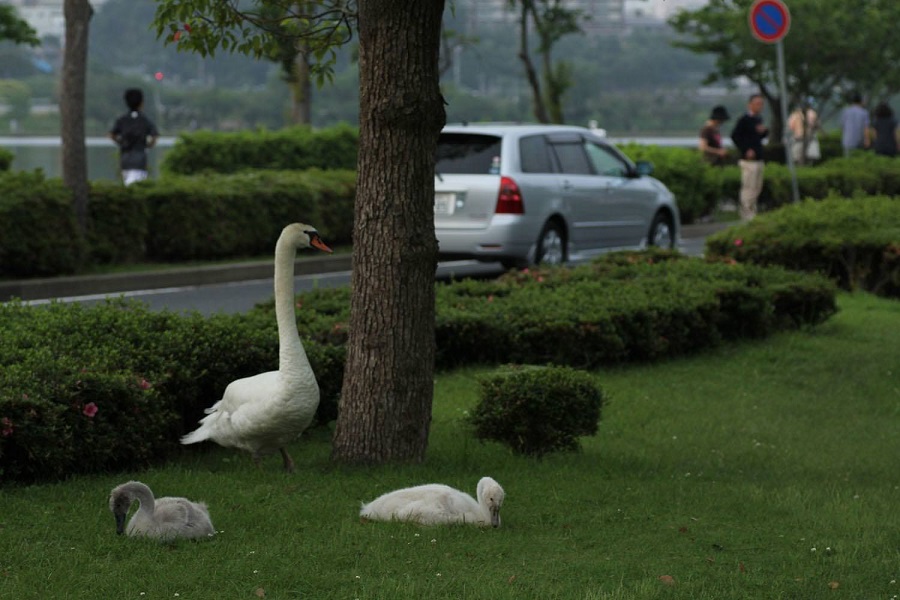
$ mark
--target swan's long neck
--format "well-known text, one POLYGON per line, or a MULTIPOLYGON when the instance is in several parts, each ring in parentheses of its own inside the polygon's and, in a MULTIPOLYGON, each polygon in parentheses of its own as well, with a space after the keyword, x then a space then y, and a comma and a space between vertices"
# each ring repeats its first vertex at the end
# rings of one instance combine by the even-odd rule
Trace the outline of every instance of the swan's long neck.
POLYGON ((140 503, 139 511, 147 514, 152 517, 155 511, 155 499, 153 493, 147 485, 135 482, 128 485, 127 490, 133 500, 138 500, 140 503))
POLYGON ((476 491, 476 497, 477 503, 482 512, 485 517, 490 518, 490 505, 488 500, 482 489, 478 488, 476 491))
POLYGON ((296 248, 282 235, 276 244, 275 257, 274 290, 276 318, 279 338, 279 371, 287 377, 308 376, 311 371, 306 354, 298 334, 294 306, 294 262, 296 254, 296 248))

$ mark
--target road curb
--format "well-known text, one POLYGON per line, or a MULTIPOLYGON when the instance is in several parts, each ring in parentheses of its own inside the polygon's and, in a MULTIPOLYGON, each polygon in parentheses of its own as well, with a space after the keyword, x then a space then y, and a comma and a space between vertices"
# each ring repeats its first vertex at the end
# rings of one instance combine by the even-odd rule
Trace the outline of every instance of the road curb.
MULTIPOLYGON (((0 282, 0 301, 8 301, 13 299, 30 300, 103 294, 148 289, 162 289, 176 287, 198 286, 273 278, 274 268, 272 260, 251 262, 209 266, 174 268, 165 271, 60 277, 0 282)), ((295 263, 295 275, 310 275, 351 270, 351 255, 341 255, 298 259, 295 263)))
MULTIPOLYGON (((0 303, 14 299, 31 300, 110 294, 122 292, 220 284, 242 281, 269 279, 273 277, 274 268, 272 260, 257 261, 197 267, 180 267, 159 271, 96 275, 71 276, 24 280, 0 281, 0 303)), ((351 270, 351 254, 335 255, 311 255, 298 258, 295 263, 295 275, 308 275, 347 271, 351 270)), ((733 225, 738 222, 709 222, 683 226, 681 236, 683 240, 698 239, 733 225)))

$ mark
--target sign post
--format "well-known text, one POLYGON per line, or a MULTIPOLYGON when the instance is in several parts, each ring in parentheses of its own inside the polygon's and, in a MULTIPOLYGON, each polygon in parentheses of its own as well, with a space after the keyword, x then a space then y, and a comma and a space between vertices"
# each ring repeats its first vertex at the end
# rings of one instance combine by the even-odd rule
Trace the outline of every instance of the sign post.
POLYGON ((795 167, 791 150, 791 140, 788 134, 788 126, 786 82, 784 54, 782 41, 790 28, 791 20, 790 13, 783 0, 755 0, 751 6, 748 16, 751 33, 761 42, 776 45, 778 74, 781 99, 781 112, 783 127, 783 133, 782 140, 788 167, 791 174, 792 190, 792 198, 795 203, 799 201, 799 193, 795 167))

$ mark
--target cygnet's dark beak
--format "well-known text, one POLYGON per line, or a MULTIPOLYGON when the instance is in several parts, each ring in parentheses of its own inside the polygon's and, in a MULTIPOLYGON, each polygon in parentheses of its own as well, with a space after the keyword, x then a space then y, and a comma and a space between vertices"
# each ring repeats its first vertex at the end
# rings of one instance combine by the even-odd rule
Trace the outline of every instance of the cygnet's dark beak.
POLYGON ((116 527, 116 533, 119 535, 123 534, 125 529, 125 524, 127 513, 115 513, 116 527))
POLYGON ((501 508, 497 506, 491 506, 491 523, 492 527, 497 528, 500 526, 500 517, 499 513, 501 508))

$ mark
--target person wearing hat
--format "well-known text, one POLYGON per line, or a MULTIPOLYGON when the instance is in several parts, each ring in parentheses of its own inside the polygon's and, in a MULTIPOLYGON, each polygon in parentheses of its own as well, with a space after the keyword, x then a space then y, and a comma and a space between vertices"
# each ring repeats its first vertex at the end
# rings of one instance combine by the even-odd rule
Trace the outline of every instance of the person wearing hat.
POLYGON ((713 165, 720 166, 725 164, 727 156, 727 150, 723 147, 720 126, 730 118, 727 109, 720 105, 713 108, 709 118, 705 123, 700 132, 699 144, 699 148, 704 159, 709 163, 713 165))

